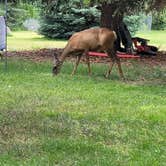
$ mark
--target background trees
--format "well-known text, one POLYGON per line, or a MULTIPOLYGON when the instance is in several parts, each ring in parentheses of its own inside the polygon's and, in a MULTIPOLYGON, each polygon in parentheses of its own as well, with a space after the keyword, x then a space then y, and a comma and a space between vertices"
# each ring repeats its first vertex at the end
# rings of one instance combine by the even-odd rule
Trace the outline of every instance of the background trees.
POLYGON ((157 11, 163 9, 166 5, 166 1, 162 0, 139 0, 135 1, 129 0, 86 0, 83 1, 73 0, 64 1, 71 7, 63 6, 63 0, 55 0, 57 1, 52 0, 42 1, 48 4, 47 11, 43 12, 41 33, 49 37, 53 37, 64 38, 69 37, 73 32, 88 28, 95 25, 99 25, 103 27, 107 27, 116 30, 122 20, 125 20, 128 25, 131 32, 134 33, 138 29, 140 22, 141 18, 138 14, 141 12, 157 11), (98 11, 94 9, 94 5, 98 10, 98 11), (61 9, 64 9, 64 13, 61 9), (49 13, 52 9, 51 14, 49 13), (58 31, 60 32, 58 35, 58 31), (60 9, 59 12, 58 8, 60 9))
MULTIPOLYGON (((43 1, 45 7, 43 8, 42 17, 42 22, 40 32, 46 36, 48 37, 55 38, 67 38, 73 33, 80 30, 95 26, 100 26, 98 25, 108 27, 104 25, 107 24, 107 20, 108 20, 108 25, 112 26, 111 22, 112 18, 112 10, 109 10, 110 4, 108 8, 108 13, 106 12, 107 16, 105 17, 106 19, 102 19, 100 24, 100 19, 101 13, 100 11, 103 4, 98 2, 98 4, 95 0, 87 1, 88 0, 81 1, 75 0, 71 0, 65 1, 63 4, 63 0, 58 0, 56 1, 49 1, 49 3, 45 1, 43 1)), ((139 16, 131 16, 131 20, 129 15, 125 20, 129 26, 129 28, 133 34, 138 28, 140 23, 141 17, 139 16), (136 23, 132 24, 134 20, 135 22, 136 23)))
POLYGON ((165 30, 166 28, 166 9, 161 12, 155 12, 153 15, 153 17, 152 28, 156 30, 165 30))
MULTIPOLYGON (((100 9, 102 14, 101 17, 101 26, 107 27, 109 28, 116 29, 118 25, 122 20, 125 15, 129 15, 138 13, 142 11, 143 12, 147 12, 155 10, 159 10, 163 9, 166 5, 166 1, 164 0, 139 0, 135 1, 129 0, 93 0, 93 4, 97 4, 98 5, 100 9)), ((91 2, 92 4, 92 1, 91 2)))
MULTIPOLYGON (((143 15, 139 15, 138 13, 143 13, 151 11, 157 11, 152 14, 153 16, 153 29, 166 29, 166 12, 157 12, 163 9, 166 5, 166 0, 139 0, 135 1, 129 0, 71 0, 33 0, 35 1, 27 0, 8 0, 9 4, 8 15, 8 24, 11 29, 14 30, 24 29, 23 24, 24 21, 30 18, 34 18, 41 21, 41 27, 40 32, 48 37, 55 38, 67 38, 73 33, 80 30, 94 26, 101 26, 108 27, 112 29, 116 29, 116 28, 123 19, 127 23, 129 30, 133 33, 139 29, 139 25, 142 24, 143 15), (40 15, 40 10, 41 11, 41 18, 40 15)), ((4 5, 0 5, 0 13, 2 16, 3 12, 2 9, 4 5)))
POLYGON ((82 2, 81 2, 77 0, 69 0, 62 2, 63 0, 52 1, 48 6, 44 5, 44 7, 42 10, 41 26, 40 30, 41 34, 51 38, 67 38, 73 34, 74 32, 89 28, 94 26, 98 26, 99 24, 99 18, 100 14, 96 8, 95 7, 91 7, 87 8, 87 6, 82 6, 82 2))
MULTIPOLYGON (((39 19, 39 15, 40 9, 38 5, 38 4, 40 1, 21 0, 20 0, 8 0, 8 5, 7 10, 8 8, 7 15, 8 19, 7 23, 11 30, 23 30, 25 29, 23 25, 24 21, 31 18, 38 19, 39 19)), ((0 4, 0 15, 4 15, 4 11, 5 7, 4 8, 4 1, 0 1, 1 2, 3 2, 3 3, 0 4)))

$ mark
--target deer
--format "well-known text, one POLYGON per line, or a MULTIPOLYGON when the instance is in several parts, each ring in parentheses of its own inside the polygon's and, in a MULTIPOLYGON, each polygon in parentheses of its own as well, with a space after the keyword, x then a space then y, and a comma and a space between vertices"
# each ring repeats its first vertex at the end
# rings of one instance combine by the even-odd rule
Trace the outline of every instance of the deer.
POLYGON ((81 58, 81 57, 85 55, 88 68, 88 72, 90 76, 91 74, 90 61, 88 53, 90 51, 95 51, 100 52, 102 51, 107 53, 110 58, 110 64, 109 69, 105 76, 107 78, 108 78, 112 70, 113 66, 116 62, 118 66, 120 77, 124 79, 123 71, 122 70, 120 60, 116 54, 115 43, 117 36, 115 32, 107 28, 91 28, 78 32, 74 33, 69 39, 67 44, 59 58, 58 58, 57 54, 54 54, 54 65, 52 70, 53 74, 53 75, 57 75, 59 73, 62 66, 66 57, 72 55, 76 56, 76 62, 73 70, 71 75, 75 74, 81 58))

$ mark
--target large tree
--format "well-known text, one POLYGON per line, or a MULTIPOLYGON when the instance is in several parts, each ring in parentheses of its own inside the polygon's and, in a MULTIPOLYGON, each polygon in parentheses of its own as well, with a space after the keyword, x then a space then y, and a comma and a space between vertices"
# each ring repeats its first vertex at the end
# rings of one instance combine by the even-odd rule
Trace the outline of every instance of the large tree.
MULTIPOLYGON (((97 5, 98 7, 101 11, 101 26, 113 29, 116 29, 118 25, 122 20, 124 16, 124 15, 128 15, 137 13, 142 11, 147 12, 156 10, 158 11, 163 9, 166 5, 166 0, 89 0, 89 2, 90 5, 97 5)), ((88 0, 84 0, 87 1, 88 1, 88 0)))
MULTIPOLYGON (((119 22, 121 22, 124 16, 124 15, 128 15, 137 13, 142 12, 140 11, 147 12, 157 10, 157 11, 162 10, 165 6, 166 8, 166 0, 81 0, 80 2, 87 4, 89 4, 89 6, 93 6, 96 5, 101 11, 101 26, 113 29, 116 29, 119 22)), ((55 0, 41 0, 42 3, 46 3, 49 4, 53 1, 57 1, 55 0)), ((21 1, 19 0, 14 0, 17 1, 21 1)))
POLYGON ((116 31, 118 36, 118 40, 116 42, 116 46, 118 50, 121 50, 121 40, 125 47, 125 51, 130 52, 132 51, 132 43, 131 36, 127 28, 123 23, 123 19, 125 15, 132 15, 141 12, 158 11, 163 9, 166 5, 166 0, 85 0, 86 2, 88 1, 91 6, 93 5, 97 5, 98 8, 101 12, 101 17, 100 26, 102 27, 106 27, 116 31))
POLYGON ((53 1, 48 3, 43 1, 44 5, 43 4, 41 15, 41 24, 40 33, 50 38, 68 38, 74 33, 82 30, 87 29, 93 26, 97 26, 99 23, 99 15, 100 15, 98 11, 95 7, 92 7, 88 8, 84 6, 83 5, 80 1, 76 0, 55 0, 53 1))

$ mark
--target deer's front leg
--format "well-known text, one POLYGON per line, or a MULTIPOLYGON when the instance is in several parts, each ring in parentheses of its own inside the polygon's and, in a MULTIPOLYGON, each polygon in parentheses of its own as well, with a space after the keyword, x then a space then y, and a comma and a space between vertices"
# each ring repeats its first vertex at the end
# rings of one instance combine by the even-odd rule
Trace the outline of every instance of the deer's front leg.
POLYGON ((113 66, 115 62, 112 60, 111 60, 109 69, 106 74, 105 77, 108 78, 110 76, 113 66))
POLYGON ((109 56, 112 60, 113 64, 109 66, 111 67, 110 68, 108 72, 108 77, 109 75, 110 74, 114 63, 116 62, 118 66, 120 77, 124 80, 125 79, 123 73, 120 61, 120 59, 117 55, 116 53, 116 49, 114 48, 111 50, 110 48, 107 52, 109 56))
POLYGON ((120 58, 117 57, 116 60, 116 62, 118 66, 120 76, 124 81, 125 79, 125 77, 124 77, 121 65, 120 58))
POLYGON ((71 74, 73 76, 76 72, 77 68, 81 58, 81 56, 77 56, 75 65, 73 70, 71 74))
POLYGON ((106 51, 108 55, 110 58, 110 65, 108 70, 105 76, 107 79, 110 75, 115 62, 115 55, 116 57, 115 50, 113 49, 114 50, 110 49, 106 51))
POLYGON ((90 59, 88 53, 86 53, 86 59, 88 67, 88 72, 89 76, 92 74, 90 64, 90 59))

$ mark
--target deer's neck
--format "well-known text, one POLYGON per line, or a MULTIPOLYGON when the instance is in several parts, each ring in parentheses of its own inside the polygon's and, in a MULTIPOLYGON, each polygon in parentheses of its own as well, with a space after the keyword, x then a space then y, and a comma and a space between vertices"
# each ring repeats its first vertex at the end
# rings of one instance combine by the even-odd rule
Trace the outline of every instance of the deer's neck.
POLYGON ((60 63, 61 63, 64 64, 62 63, 66 60, 65 59, 69 53, 70 52, 70 48, 68 44, 64 49, 64 50, 61 55, 59 59, 60 63))
POLYGON ((63 52, 59 58, 59 63, 63 64, 64 60, 65 62, 66 55, 64 55, 63 52))

